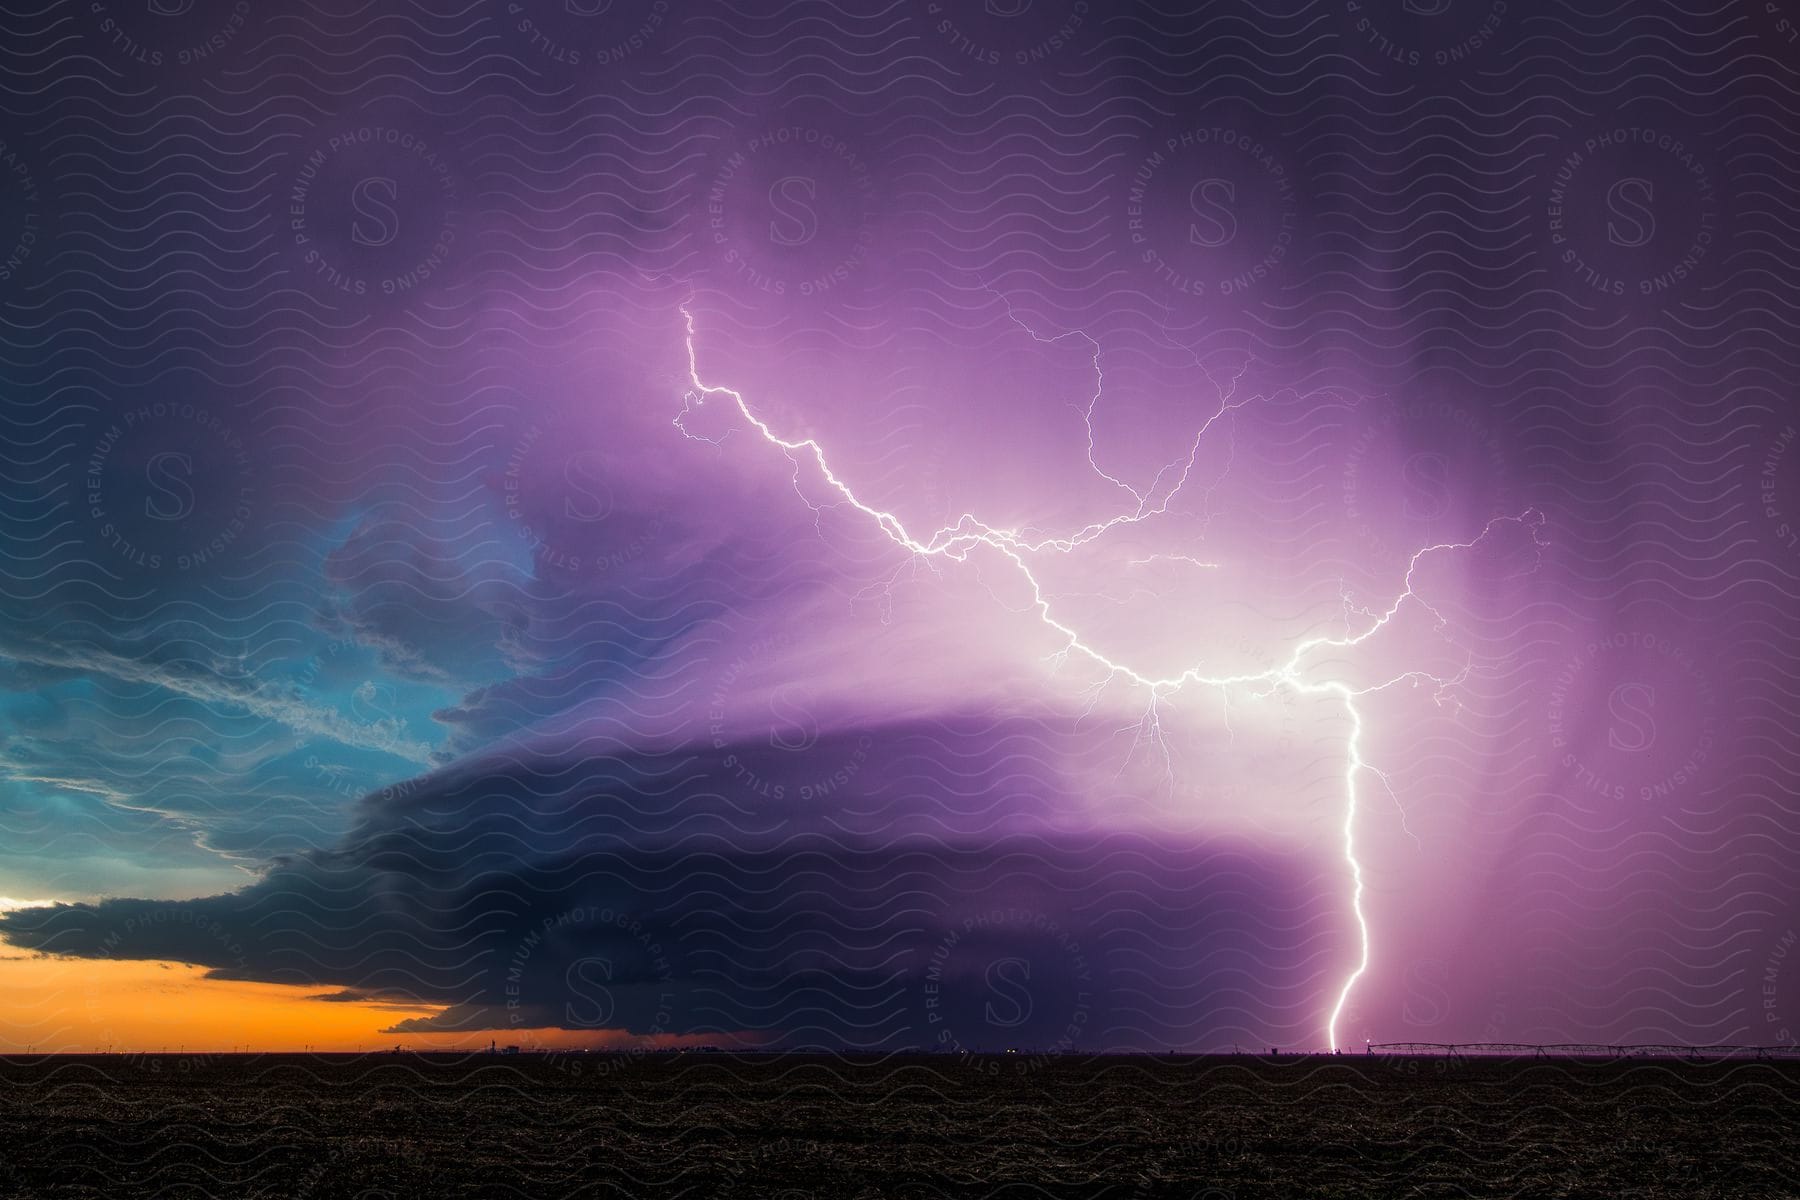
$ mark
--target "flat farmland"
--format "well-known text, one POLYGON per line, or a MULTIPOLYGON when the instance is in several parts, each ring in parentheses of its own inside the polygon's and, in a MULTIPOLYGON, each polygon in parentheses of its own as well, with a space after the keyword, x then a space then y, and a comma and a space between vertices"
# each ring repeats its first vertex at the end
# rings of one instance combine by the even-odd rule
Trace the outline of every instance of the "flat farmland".
POLYGON ((1675 1198, 1705 1200, 1800 1197, 1800 1062, 1336 1057, 825 1057, 692 1053, 637 1055, 191 1055, 14 1057, 0 1061, 0 1197, 274 1197, 337 1198, 641 1196, 724 1197, 1187 1197, 1193 1200, 1298 1200, 1309 1197, 1675 1198))

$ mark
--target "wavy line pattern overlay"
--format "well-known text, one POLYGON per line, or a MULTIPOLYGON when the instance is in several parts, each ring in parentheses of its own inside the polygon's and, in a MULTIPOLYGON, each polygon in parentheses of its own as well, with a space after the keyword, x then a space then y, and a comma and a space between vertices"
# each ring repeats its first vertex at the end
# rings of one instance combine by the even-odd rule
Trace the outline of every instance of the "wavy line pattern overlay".
MULTIPOLYGON (((1794 1047, 1800 1026, 1800 283, 1800 1, 1094 0, 25 0, 0 17, 0 981, 0 1112, 117 1107, 87 1183, 237 1195, 390 1194, 329 1160, 258 1155, 375 1080, 424 1125, 466 1099, 530 1110, 517 1187, 534 1196, 610 1186, 763 1195, 761 1155, 854 1195, 810 1144, 769 1128, 735 1159, 681 1140, 721 1126, 720 1088, 810 1109, 834 1086, 849 1113, 929 1141, 956 1126, 1058 1178, 1023 1113, 1057 1088, 1080 1098, 1059 1138, 1068 1180, 1138 1196, 1236 1164, 1212 1197, 1331 1195, 1329 1178, 1256 1182, 1253 1120, 1221 1125, 1219 1107, 1287 1112, 1401 1194, 1484 1194, 1341 1133, 1344 1094, 1383 1112, 1427 1045, 1794 1047), (210 1080, 231 1051, 520 1049, 531 1061, 459 1060, 453 1085, 406 1060, 261 1064, 239 1142, 136 1091, 161 1065, 210 1080), (1276 1048, 1356 1054, 1352 1062, 1099 1059, 1276 1048), (1122 1173, 1116 1142, 1194 1115, 1213 1114, 1122 1173), (637 1117, 611 1111, 629 1073, 698 1047, 654 1081, 637 1117), (980 1072, 1012 1051, 1018 1092, 996 1101, 980 1072), (584 1160, 595 1126, 626 1147, 605 1167, 584 1160), (199 1176, 146 1147, 201 1147, 199 1176), (580 1078, 580 1105, 557 1109, 543 1088, 580 1078)), ((1452 1054, 1425 1068, 1471 1157, 1533 1196, 1535 1113, 1720 1097, 1767 1173, 1741 1179, 1673 1160, 1641 1168, 1685 1196, 1791 1195, 1800 1167, 1775 1130, 1790 1078, 1729 1056, 1687 1078, 1633 1059, 1556 1096, 1559 1067, 1523 1065, 1505 1104, 1472 1100, 1499 1067, 1452 1054)), ((0 1197, 38 1185, 0 1161, 0 1197)), ((918 1187, 982 1177, 976 1159, 918 1187)))

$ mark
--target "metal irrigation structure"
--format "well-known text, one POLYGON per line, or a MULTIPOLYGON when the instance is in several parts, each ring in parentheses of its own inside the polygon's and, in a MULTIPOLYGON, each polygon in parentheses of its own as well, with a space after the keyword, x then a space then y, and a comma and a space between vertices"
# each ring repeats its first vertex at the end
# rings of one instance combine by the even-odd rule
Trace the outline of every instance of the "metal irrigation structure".
POLYGON ((1730 1059, 1770 1060, 1779 1059, 1800 1059, 1800 1047, 1791 1044, 1768 1046, 1707 1046, 1646 1044, 1626 1045, 1580 1043, 1440 1043, 1411 1042, 1407 1043, 1368 1043, 1366 1053, 1396 1056, 1543 1058, 1593 1058, 1611 1060, 1638 1058, 1664 1058, 1690 1060, 1730 1059))

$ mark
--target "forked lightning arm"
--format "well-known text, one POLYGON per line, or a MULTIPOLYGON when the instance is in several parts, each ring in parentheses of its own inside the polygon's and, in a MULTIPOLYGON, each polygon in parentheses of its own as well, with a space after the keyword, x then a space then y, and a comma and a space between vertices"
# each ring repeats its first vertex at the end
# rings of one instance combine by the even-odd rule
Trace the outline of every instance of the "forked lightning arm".
MULTIPOLYGON (((693 314, 683 305, 690 389, 673 424, 691 438, 684 422, 691 410, 718 396, 728 398, 742 417, 766 442, 782 450, 794 465, 797 492, 801 457, 810 457, 827 484, 849 505, 867 517, 897 545, 916 555, 963 561, 978 546, 998 551, 1013 563, 1031 588, 1034 608, 1045 625, 1065 641, 1059 654, 1078 653, 1106 670, 1109 678, 1120 676, 1148 690, 1152 723, 1158 698, 1191 685, 1220 688, 1262 683, 1308 695, 1332 694, 1342 700, 1349 718, 1343 848, 1351 879, 1351 906, 1361 941, 1357 964, 1342 984, 1325 1025, 1331 1050, 1337 1050, 1337 1025, 1351 993, 1370 964, 1370 930, 1363 908, 1364 877, 1355 849, 1358 776, 1367 765, 1361 757, 1362 718, 1355 699, 1405 681, 1433 683, 1440 691, 1466 677, 1467 670, 1450 680, 1420 672, 1406 672, 1361 689, 1338 682, 1309 683, 1301 678, 1302 660, 1314 649, 1354 647, 1381 631, 1410 599, 1441 621, 1436 612, 1413 592, 1413 573, 1427 554, 1473 548, 1501 523, 1534 523, 1535 512, 1493 520, 1469 542, 1436 544, 1416 551, 1409 561, 1402 592, 1384 612, 1372 615, 1363 632, 1339 638, 1317 637, 1298 642, 1286 662, 1258 674, 1208 676, 1198 664, 1171 676, 1153 677, 1109 658, 1055 616, 1027 557, 1044 553, 1068 553, 1113 529, 1163 513, 1192 473, 1205 434, 1227 413, 1247 402, 1227 400, 1198 430, 1175 482, 1156 500, 1159 485, 1176 463, 1164 468, 1144 494, 1106 473, 1093 462, 1092 403, 1087 408, 1089 462, 1101 477, 1131 493, 1136 507, 1107 520, 1090 524, 1067 537, 1031 539, 1017 530, 992 528, 968 513, 921 541, 894 514, 869 506, 833 471, 823 448, 815 439, 787 440, 757 416, 739 391, 705 383, 699 376, 693 314)), ((1098 384, 1099 348, 1095 344, 1094 362, 1098 384)))

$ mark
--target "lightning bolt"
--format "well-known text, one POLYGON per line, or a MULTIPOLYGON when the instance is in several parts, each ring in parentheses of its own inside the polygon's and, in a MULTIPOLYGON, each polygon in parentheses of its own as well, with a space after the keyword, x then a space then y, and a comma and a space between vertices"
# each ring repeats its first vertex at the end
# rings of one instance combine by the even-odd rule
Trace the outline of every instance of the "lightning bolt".
MULTIPOLYGON (((1283 687, 1310 696, 1329 695, 1341 700, 1350 724, 1346 750, 1343 856, 1351 883, 1350 904, 1361 946, 1355 967, 1343 981, 1325 1024, 1330 1050, 1338 1051, 1337 1027, 1350 997, 1371 963, 1371 931, 1363 906, 1366 877, 1356 851, 1355 827, 1359 808, 1358 777, 1366 770, 1381 773, 1362 758, 1364 722, 1356 700, 1402 683, 1431 684, 1440 703, 1445 692, 1468 677, 1472 662, 1450 679, 1412 670, 1359 689, 1338 681, 1307 682, 1301 665, 1315 650, 1357 647, 1387 627, 1410 601, 1422 608, 1442 630, 1447 621, 1414 591, 1414 574, 1429 555, 1473 549, 1501 525, 1513 524, 1530 529, 1534 545, 1540 545, 1541 514, 1529 509, 1519 516, 1494 518, 1470 541, 1438 544, 1418 549, 1409 560, 1403 589, 1384 612, 1353 610, 1368 621, 1362 632, 1336 637, 1314 637, 1297 642, 1286 661, 1263 672, 1208 676, 1198 663, 1172 676, 1155 677, 1108 657, 1052 613, 1051 604, 1027 559, 1045 553, 1067 554, 1120 526, 1134 524, 1164 513, 1189 480, 1207 433, 1231 412, 1250 401, 1235 399, 1235 378, 1216 411, 1202 423, 1184 457, 1164 466, 1142 493, 1094 464, 1093 412, 1104 386, 1098 342, 1082 332, 1042 338, 1008 309, 1008 315, 1038 342, 1054 343, 1074 335, 1092 345, 1097 392, 1083 412, 1090 464, 1099 476, 1132 496, 1133 507, 1106 520, 1093 522, 1064 537, 1033 537, 1019 530, 992 527, 968 512, 920 541, 894 513, 868 505, 833 469, 816 438, 786 439, 759 418, 740 391, 704 382, 699 373, 695 318, 685 303, 679 310, 684 320, 689 389, 673 422, 685 437, 710 441, 690 432, 684 424, 693 411, 720 397, 726 398, 751 429, 790 459, 796 493, 817 515, 823 510, 800 490, 801 463, 809 458, 841 503, 866 516, 894 543, 919 558, 964 562, 977 547, 997 551, 1016 567, 1032 592, 1031 605, 1044 625, 1064 639, 1056 658, 1074 655, 1088 659, 1107 673, 1098 687, 1120 677, 1148 692, 1146 715, 1139 734, 1161 740, 1159 701, 1192 684, 1221 690, 1250 685, 1268 685, 1264 697, 1283 687)), ((1202 568, 1216 565, 1183 556, 1168 555, 1202 568)), ((1343 614, 1348 629, 1353 611, 1346 595, 1343 614)))

